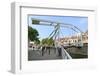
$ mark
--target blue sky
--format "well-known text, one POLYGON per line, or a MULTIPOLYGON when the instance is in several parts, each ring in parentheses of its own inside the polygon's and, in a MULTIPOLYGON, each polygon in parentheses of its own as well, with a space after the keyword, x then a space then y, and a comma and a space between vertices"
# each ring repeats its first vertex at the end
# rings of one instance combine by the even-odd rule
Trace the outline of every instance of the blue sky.
MULTIPOLYGON (((32 15, 30 16, 29 17, 29 21, 28 25, 32 27, 33 28, 37 29, 39 33, 39 37, 40 39, 48 37, 50 33, 54 30, 54 27, 50 26, 38 25, 34 25, 32 24, 32 20, 31 19, 33 18, 47 20, 53 21, 57 22, 55 21, 63 23, 72 24, 80 29, 84 32, 88 30, 88 18, 86 17, 82 17, 68 16, 50 16, 36 15, 32 15)), ((60 37, 70 36, 71 35, 76 34, 74 31, 68 28, 62 28, 61 26, 61 30, 60 37)))

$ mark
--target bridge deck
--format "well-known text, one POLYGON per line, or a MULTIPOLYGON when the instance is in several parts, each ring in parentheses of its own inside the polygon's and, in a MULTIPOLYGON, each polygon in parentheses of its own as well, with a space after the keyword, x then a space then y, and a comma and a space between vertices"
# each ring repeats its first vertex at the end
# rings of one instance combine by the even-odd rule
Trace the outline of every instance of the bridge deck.
MULTIPOLYGON (((57 48, 57 49, 53 47, 49 47, 51 48, 47 48, 45 51, 45 49, 39 50, 28 50, 28 59, 29 61, 34 60, 50 60, 63 59, 62 57, 62 53, 60 48, 57 48)), ((84 58, 88 58, 88 48, 89 47, 85 46, 81 48, 72 47, 68 48, 65 48, 70 55, 73 59, 84 58)))
POLYGON ((62 59, 61 52, 57 51, 59 50, 51 49, 50 50, 48 49, 43 51, 41 50, 29 50, 28 53, 28 60, 52 60, 55 59, 53 60, 58 59, 62 59), (60 53, 60 54, 59 55, 59 53, 60 53))

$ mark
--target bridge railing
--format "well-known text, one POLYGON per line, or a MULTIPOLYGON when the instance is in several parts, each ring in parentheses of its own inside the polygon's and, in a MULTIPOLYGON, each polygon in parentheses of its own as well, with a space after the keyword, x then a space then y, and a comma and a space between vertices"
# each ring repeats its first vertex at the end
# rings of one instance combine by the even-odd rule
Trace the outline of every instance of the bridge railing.
POLYGON ((61 46, 62 58, 63 59, 72 59, 72 58, 69 54, 63 47, 64 46, 61 46))

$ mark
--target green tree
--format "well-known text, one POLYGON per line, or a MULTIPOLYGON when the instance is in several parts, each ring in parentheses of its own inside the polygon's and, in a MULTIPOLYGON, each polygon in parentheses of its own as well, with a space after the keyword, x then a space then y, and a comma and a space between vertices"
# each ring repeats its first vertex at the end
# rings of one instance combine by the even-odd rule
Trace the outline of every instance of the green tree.
POLYGON ((38 39, 39 34, 38 31, 30 26, 28 26, 28 39, 32 41, 35 41, 36 43, 40 43, 39 38, 38 39))
POLYGON ((34 41, 36 45, 37 44, 40 44, 40 40, 39 39, 34 41))
POLYGON ((41 44, 47 46, 53 46, 54 44, 54 40, 51 38, 44 38, 46 39, 42 39, 41 44))

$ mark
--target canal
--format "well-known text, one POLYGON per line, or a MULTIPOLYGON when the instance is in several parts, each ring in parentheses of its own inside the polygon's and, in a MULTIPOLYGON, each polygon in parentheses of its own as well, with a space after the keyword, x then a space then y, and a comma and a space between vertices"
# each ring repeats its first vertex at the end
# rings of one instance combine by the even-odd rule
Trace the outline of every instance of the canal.
POLYGON ((72 47, 66 48, 66 51, 70 54, 73 59, 77 59, 88 58, 88 46, 84 46, 82 47, 72 47))

